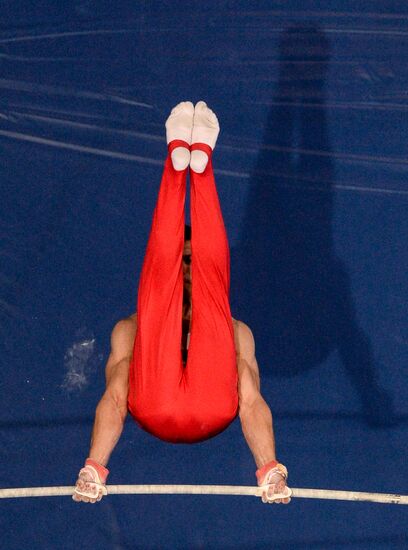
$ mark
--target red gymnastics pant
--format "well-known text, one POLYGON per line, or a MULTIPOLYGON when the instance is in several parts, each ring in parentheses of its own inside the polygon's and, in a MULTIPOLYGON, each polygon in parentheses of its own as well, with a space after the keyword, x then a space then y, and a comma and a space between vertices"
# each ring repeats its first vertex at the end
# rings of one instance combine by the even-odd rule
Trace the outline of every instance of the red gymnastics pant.
POLYGON ((147 432, 165 441, 176 443, 191 443, 206 440, 225 430, 238 414, 238 379, 233 327, 229 301, 230 269, 229 248, 214 178, 210 148, 204 144, 194 144, 191 149, 202 149, 211 156, 204 172, 200 174, 190 170, 191 197, 192 303, 191 333, 186 367, 183 366, 181 349, 183 282, 182 257, 184 245, 184 212, 187 170, 175 171, 170 157, 171 151, 181 142, 175 139, 169 145, 138 288, 137 306, 138 324, 129 374, 128 409, 138 425, 147 432))

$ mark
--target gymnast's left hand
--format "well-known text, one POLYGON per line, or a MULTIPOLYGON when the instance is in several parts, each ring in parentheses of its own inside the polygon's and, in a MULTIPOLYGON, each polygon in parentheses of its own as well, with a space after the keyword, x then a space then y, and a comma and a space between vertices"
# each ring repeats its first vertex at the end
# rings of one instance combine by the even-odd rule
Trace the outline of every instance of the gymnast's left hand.
POLYGON ((108 469, 94 460, 88 457, 85 462, 85 466, 80 470, 72 498, 75 502, 89 502, 94 503, 100 501, 104 495, 107 495, 106 480, 109 473, 108 469))
POLYGON ((288 504, 290 501, 291 490, 286 486, 287 474, 287 469, 282 465, 272 461, 272 465, 266 465, 257 471, 258 485, 264 489, 262 492, 262 503, 279 503, 288 504), (284 495, 284 498, 275 498, 276 493, 284 495))

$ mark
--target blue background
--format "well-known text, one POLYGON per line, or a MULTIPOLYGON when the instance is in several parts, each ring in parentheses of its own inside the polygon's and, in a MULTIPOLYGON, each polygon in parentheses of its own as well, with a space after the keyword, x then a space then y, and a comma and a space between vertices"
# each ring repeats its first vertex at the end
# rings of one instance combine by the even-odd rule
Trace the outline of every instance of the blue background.
MULTIPOLYGON (((166 153, 164 123, 172 107, 182 100, 205 100, 219 118, 221 131, 213 157, 218 190, 231 249, 231 306, 233 316, 247 323, 254 333, 263 395, 272 409, 278 458, 288 466, 290 486, 382 492, 408 493, 407 440, 407 312, 408 160, 408 7, 404 1, 242 1, 172 2, 97 1, 43 2, 3 2, 0 15, 1 285, 0 317, 1 453, 0 487, 72 485, 87 455, 95 407, 104 390, 104 370, 112 325, 135 310, 137 286, 166 153)), ((7 549, 106 548, 373 549, 408 548, 406 507, 379 504, 293 499, 289 506, 266 505, 251 497, 171 496, 109 496, 94 506, 75 503, 68 497, 0 501, 1 546, 7 549)), ((111 483, 255 484, 255 464, 237 420, 220 436, 196 445, 167 444, 143 432, 129 417, 109 465, 111 483)))

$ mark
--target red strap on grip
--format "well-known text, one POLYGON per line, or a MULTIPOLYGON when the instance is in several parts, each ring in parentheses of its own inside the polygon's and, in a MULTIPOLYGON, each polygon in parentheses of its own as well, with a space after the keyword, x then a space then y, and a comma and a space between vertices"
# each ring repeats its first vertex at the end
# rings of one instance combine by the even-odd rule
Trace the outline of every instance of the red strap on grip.
POLYGON ((96 461, 90 458, 86 458, 85 465, 89 465, 94 467, 97 471, 102 482, 104 484, 109 473, 109 470, 102 465, 100 464, 96 461))
POLYGON ((264 476, 268 471, 278 465, 278 461, 274 460, 272 460, 256 471, 256 475, 258 483, 260 483, 260 482, 264 476))

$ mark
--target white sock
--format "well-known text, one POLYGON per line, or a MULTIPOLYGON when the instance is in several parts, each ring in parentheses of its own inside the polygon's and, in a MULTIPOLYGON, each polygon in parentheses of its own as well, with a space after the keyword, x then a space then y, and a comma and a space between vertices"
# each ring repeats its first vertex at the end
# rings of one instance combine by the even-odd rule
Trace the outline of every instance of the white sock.
MULTIPOLYGON (((194 111, 194 107, 192 103, 188 101, 182 102, 173 108, 165 124, 166 130, 166 136, 167 144, 174 140, 178 139, 186 141, 190 146, 191 142, 194 111)), ((188 166, 190 159, 190 151, 184 147, 176 147, 171 154, 172 163, 175 170, 179 171, 184 170, 188 166)))
MULTIPOLYGON (((213 111, 209 109, 204 101, 200 101, 195 105, 192 138, 192 143, 205 143, 214 149, 220 129, 217 117, 213 111)), ((205 169, 208 163, 209 157, 204 151, 198 150, 191 151, 190 168, 198 173, 202 173, 205 169)))

